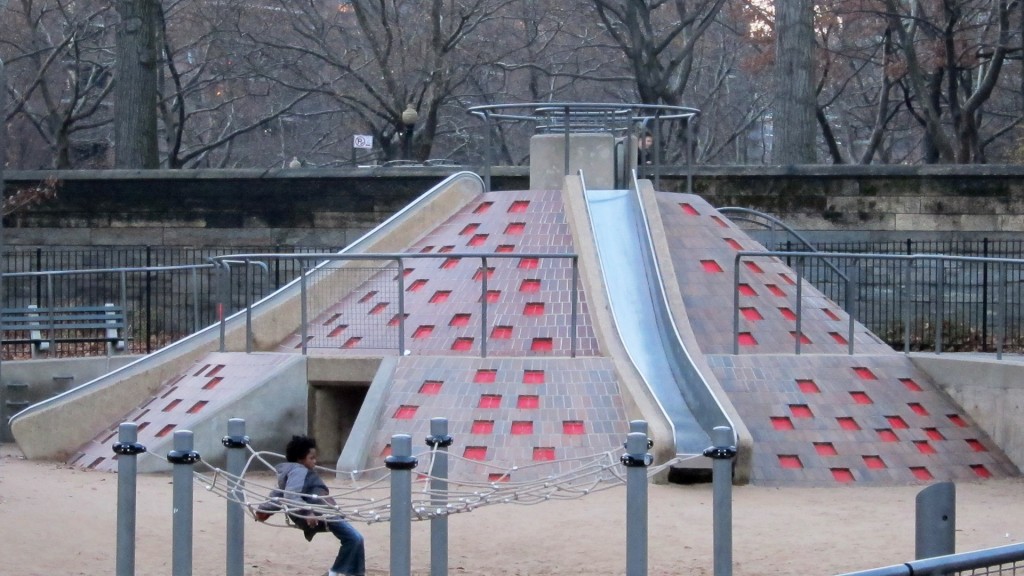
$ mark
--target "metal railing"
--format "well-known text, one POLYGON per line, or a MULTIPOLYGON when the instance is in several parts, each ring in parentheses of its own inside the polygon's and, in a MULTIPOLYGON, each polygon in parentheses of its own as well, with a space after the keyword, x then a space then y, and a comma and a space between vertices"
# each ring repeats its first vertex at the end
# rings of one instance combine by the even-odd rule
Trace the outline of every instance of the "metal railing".
POLYGON ((1024 542, 1005 546, 911 561, 903 564, 843 574, 842 576, 966 576, 980 575, 1019 576, 1024 575, 1024 542))
MULTIPOLYGON (((796 326, 794 352, 800 355, 802 338, 804 265, 806 261, 829 259, 847 262, 844 278, 844 293, 853 297, 844 298, 848 305, 846 312, 849 316, 848 353, 854 354, 854 325, 856 320, 859 291, 860 263, 865 262, 889 262, 898 264, 898 289, 902 313, 902 340, 904 352, 910 352, 915 309, 927 307, 924 318, 916 319, 924 331, 931 330, 932 334, 921 334, 919 342, 932 335, 935 353, 942 353, 947 322, 947 298, 946 273, 948 264, 976 263, 995 268, 997 279, 985 288, 995 288, 991 300, 997 303, 992 312, 996 317, 995 343, 997 358, 1001 359, 1006 338, 1009 312, 1009 283, 1021 283, 1024 259, 991 258, 919 254, 908 255, 770 251, 740 251, 735 256, 733 296, 733 354, 739 354, 740 277, 742 259, 771 258, 783 258, 795 262, 796 286, 796 326), (913 273, 916 269, 924 269, 923 263, 932 263, 928 269, 934 278, 933 282, 923 282, 913 273)), ((991 299, 987 293, 977 300, 987 302, 991 299)))
MULTIPOLYGON (((361 349, 395 349, 399 355, 410 353, 406 347, 407 339, 405 297, 405 263, 410 260, 429 259, 448 261, 467 259, 479 260, 480 355, 487 358, 489 325, 488 314, 490 302, 488 282, 492 269, 488 264, 489 260, 525 259, 550 260, 569 260, 571 265, 570 292, 570 323, 569 327, 570 357, 576 357, 578 338, 579 278, 577 254, 517 253, 446 253, 347 254, 343 253, 297 254, 239 254, 214 257, 210 260, 229 271, 233 265, 278 260, 298 261, 302 271, 292 285, 298 284, 300 303, 300 316, 298 320, 302 353, 306 355, 316 334, 311 334, 311 317, 320 315, 334 304, 350 307, 370 301, 364 295, 389 286, 398 305, 397 313, 389 317, 378 314, 361 314, 363 318, 381 318, 370 329, 383 329, 385 323, 397 327, 397 339, 392 342, 383 337, 369 343, 361 343, 361 349), (362 262, 363 266, 333 266, 335 262, 362 262)), ((253 352, 253 303, 245 302, 246 352, 253 352)), ((226 322, 222 315, 220 323, 221 351, 225 348, 226 322)))

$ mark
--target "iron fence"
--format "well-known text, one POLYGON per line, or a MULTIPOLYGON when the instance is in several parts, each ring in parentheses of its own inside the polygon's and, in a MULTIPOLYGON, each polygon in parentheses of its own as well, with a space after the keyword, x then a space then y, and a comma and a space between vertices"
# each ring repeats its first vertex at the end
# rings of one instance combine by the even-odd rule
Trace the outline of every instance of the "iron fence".
POLYGON ((979 576, 983 575, 1000 576, 1024 576, 1024 544, 1019 543, 1000 547, 917 560, 897 565, 844 574, 843 576, 913 576, 917 575, 954 576, 979 576))
MULTIPOLYGON (((102 305, 108 302, 123 306, 127 318, 126 353, 147 353, 214 323, 219 319, 218 298, 211 297, 215 288, 224 285, 229 288, 223 313, 229 314, 242 309, 249 303, 271 293, 298 276, 301 267, 287 260, 276 260, 257 270, 233 267, 226 278, 218 279, 219 272, 208 259, 240 250, 234 248, 128 247, 98 247, 100 248, 28 249, 11 248, 6 252, 2 300, 4 308, 24 308, 31 305, 54 308, 102 305)), ((49 353, 51 357, 70 357, 105 353, 105 347, 88 343, 60 343, 49 353)), ((31 344, 4 344, 2 352, 5 360, 31 357, 31 344)), ((276 252, 285 253, 315 252, 323 248, 279 247, 276 252)))

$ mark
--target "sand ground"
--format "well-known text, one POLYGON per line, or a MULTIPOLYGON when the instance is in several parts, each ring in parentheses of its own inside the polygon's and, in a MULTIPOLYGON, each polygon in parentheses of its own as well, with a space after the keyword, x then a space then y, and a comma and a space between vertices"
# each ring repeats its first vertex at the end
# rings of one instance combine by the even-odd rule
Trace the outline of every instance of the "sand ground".
MULTIPOLYGON (((741 486, 734 489, 734 575, 829 575, 900 563, 914 558, 915 497, 924 485, 877 488, 846 486, 816 489, 741 486)), ((58 463, 25 461, 14 444, 0 445, 0 573, 22 576, 113 575, 115 565, 117 476, 113 474, 78 470, 58 463)), ((573 500, 546 502, 530 506, 500 504, 449 517, 451 575, 537 576, 563 574, 612 575, 625 574, 625 487, 619 487, 573 500)), ((649 575, 713 575, 712 486, 651 485, 649 515, 649 575)), ((1024 479, 1012 479, 957 484, 956 551, 976 550, 1024 541, 1024 479)), ((323 575, 336 551, 335 540, 324 534, 307 544, 297 530, 246 523, 246 575, 323 575)), ((136 567, 140 576, 171 574, 172 487, 170 474, 150 474, 139 476, 136 567)), ((195 489, 193 575, 225 574, 225 500, 199 487, 195 489)), ((369 575, 389 574, 389 524, 358 524, 366 537, 369 575)), ((412 568, 415 575, 429 575, 429 522, 415 522, 412 532, 412 568)))

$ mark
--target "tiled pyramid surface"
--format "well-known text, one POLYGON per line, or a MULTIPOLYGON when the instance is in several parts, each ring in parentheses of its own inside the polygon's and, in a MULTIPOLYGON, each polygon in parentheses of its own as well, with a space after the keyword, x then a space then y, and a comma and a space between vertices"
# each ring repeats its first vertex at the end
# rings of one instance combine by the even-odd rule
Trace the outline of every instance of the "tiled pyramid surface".
POLYGON ((159 441, 173 438, 173 431, 181 429, 192 429, 194 420, 215 410, 229 405, 256 385, 263 382, 264 376, 273 372, 290 357, 280 354, 264 354, 212 353, 185 372, 171 379, 161 387, 157 394, 82 447, 67 463, 86 468, 116 472, 117 464, 111 446, 116 441, 120 422, 133 422, 137 424, 138 442, 150 449, 159 441))
POLYGON ((1017 471, 986 435, 903 355, 884 345, 858 323, 854 323, 855 355, 848 355, 848 315, 809 284, 802 286, 803 337, 800 355, 794 355, 796 297, 795 274, 776 259, 762 258, 741 262, 740 282, 746 287, 740 298, 740 355, 732 355, 733 283, 736 251, 764 249, 698 197, 659 193, 658 204, 669 239, 672 261, 691 325, 713 371, 753 437, 752 483, 771 485, 823 485, 848 482, 884 484, 973 479, 1012 475, 1017 471))
POLYGON ((538 358, 443 358, 424 356, 403 357, 394 377, 369 455, 369 467, 381 466, 389 451, 393 434, 410 434, 414 441, 414 452, 427 449, 424 440, 429 434, 430 417, 446 416, 453 442, 450 448, 450 476, 481 481, 526 481, 569 472, 580 467, 580 461, 570 461, 621 448, 629 428, 611 362, 605 358, 550 359, 538 358))

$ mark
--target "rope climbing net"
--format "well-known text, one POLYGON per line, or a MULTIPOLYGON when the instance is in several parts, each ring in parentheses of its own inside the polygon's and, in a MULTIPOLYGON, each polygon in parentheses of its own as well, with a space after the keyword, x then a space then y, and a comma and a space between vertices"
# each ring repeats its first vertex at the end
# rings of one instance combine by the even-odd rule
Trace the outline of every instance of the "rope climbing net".
MULTIPOLYGON (((465 460, 467 464, 491 468, 490 481, 475 481, 463 478, 455 479, 433 475, 440 452, 436 446, 414 455, 419 463, 413 471, 412 517, 414 521, 468 512, 484 506, 499 504, 533 505, 552 500, 570 500, 626 484, 625 471, 621 461, 624 450, 620 449, 574 458, 531 463, 527 465, 503 468, 445 452, 444 456, 451 460, 465 460), (528 468, 540 473, 533 481, 511 481, 512 474, 528 468), (556 471, 546 475, 542 473, 546 467, 556 471)), ((307 495, 277 489, 274 464, 285 461, 284 456, 275 452, 257 451, 247 445, 249 455, 241 474, 236 475, 200 460, 193 471, 193 481, 209 492, 242 505, 253 518, 275 526, 292 526, 292 515, 341 516, 348 520, 369 523, 386 522, 391 520, 390 470, 385 467, 346 471, 317 466, 318 471, 330 490, 330 503, 309 503, 302 498, 307 495), (270 518, 260 512, 275 511, 270 518)), ((646 469, 648 479, 681 462, 702 456, 689 454, 646 469)), ((157 454, 147 453, 151 456, 164 459, 157 454)))

